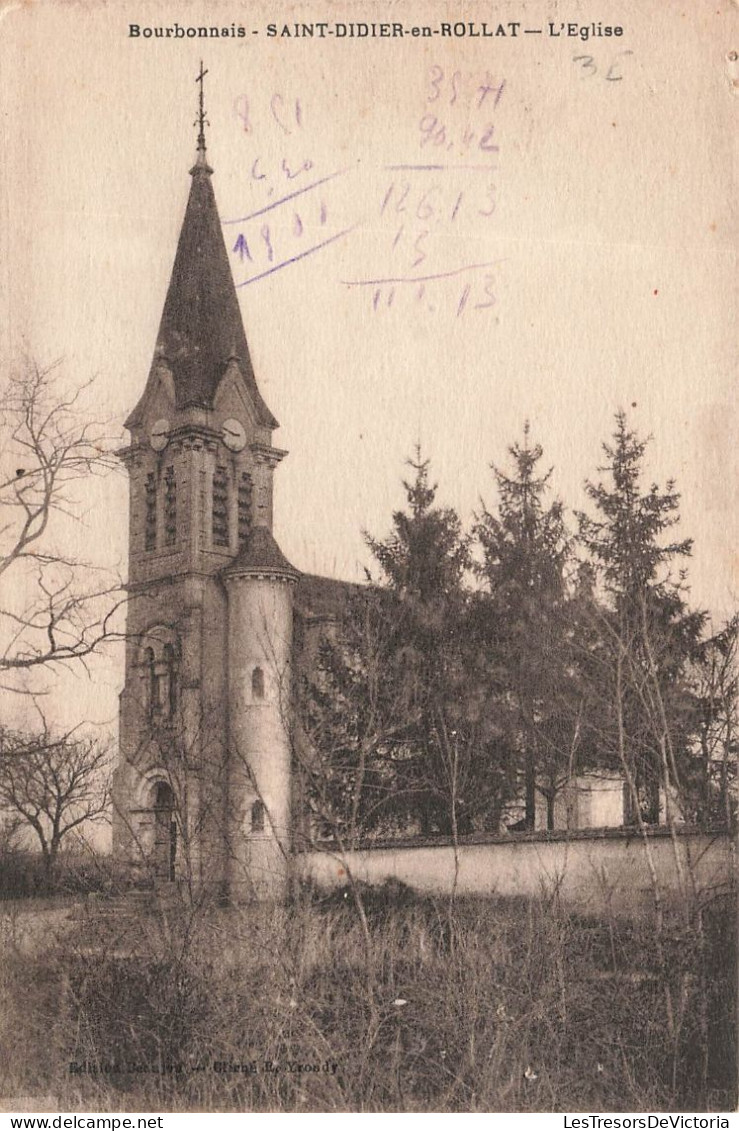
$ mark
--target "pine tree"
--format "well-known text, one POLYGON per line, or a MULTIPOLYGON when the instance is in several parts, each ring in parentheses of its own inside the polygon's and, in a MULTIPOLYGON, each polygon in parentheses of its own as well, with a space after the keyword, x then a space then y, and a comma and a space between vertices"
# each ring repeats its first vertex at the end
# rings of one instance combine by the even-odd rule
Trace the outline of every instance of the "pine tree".
POLYGON ((605 606, 593 605, 597 629, 588 662, 595 714, 591 717, 591 739, 604 761, 617 765, 633 779, 632 802, 647 822, 654 823, 659 819, 661 786, 666 793, 679 788, 688 771, 696 725, 696 707, 690 684, 689 664, 698 654, 705 614, 688 609, 684 568, 674 573, 675 560, 690 557, 692 542, 664 537, 679 523, 679 496, 671 479, 663 491, 655 482, 643 489, 643 464, 648 443, 629 427, 625 412, 619 411, 612 443, 602 445, 607 460, 599 470, 610 478, 605 482, 586 482, 586 491, 595 508, 595 516, 578 513, 579 535, 600 580, 605 606))
POLYGON ((392 532, 382 541, 367 535, 367 543, 380 569, 379 581, 396 607, 396 621, 399 627, 398 644, 408 693, 406 707, 409 728, 396 759, 396 804, 399 816, 424 831, 468 831, 472 824, 471 737, 466 700, 465 622, 468 595, 463 581, 470 564, 468 540, 458 515, 452 508, 436 506, 437 485, 429 481, 429 462, 416 446, 415 457, 407 461, 415 476, 403 482, 408 508, 394 512, 392 532))
POLYGON ((435 506, 437 486, 429 481, 429 463, 416 448, 415 458, 407 461, 415 476, 404 483, 407 507, 394 513, 392 530, 384 540, 364 535, 379 570, 375 578, 368 571, 368 587, 351 602, 337 638, 324 641, 314 675, 304 687, 302 716, 315 753, 310 766, 314 807, 329 815, 328 824, 354 838, 359 832, 466 831, 486 798, 474 776, 480 693, 467 679, 465 617, 469 598, 463 581, 469 565, 469 540, 454 509, 435 506))
POLYGON ((480 623, 491 654, 504 674, 517 729, 518 762, 522 765, 525 801, 524 827, 534 828, 537 784, 547 801, 549 827, 553 826, 553 809, 556 793, 571 772, 576 746, 576 718, 568 660, 569 653, 565 570, 568 558, 568 539, 562 504, 557 500, 545 505, 552 469, 542 475, 537 468, 544 452, 540 445, 530 445, 529 423, 525 423, 523 444, 514 443, 508 450, 514 464, 512 475, 491 464, 498 493, 497 514, 485 509, 479 517, 474 531, 483 553, 479 573, 485 583, 487 596, 481 604, 480 623))
POLYGON ((403 480, 408 509, 393 513, 393 530, 387 538, 378 540, 366 534, 366 542, 381 570, 380 582, 404 600, 414 604, 422 621, 421 609, 432 623, 445 608, 458 602, 462 596, 465 571, 469 568, 469 539, 464 535, 459 517, 453 509, 434 506, 438 484, 429 484, 429 459, 423 460, 417 445, 414 459, 408 459, 407 464, 416 473, 412 481, 403 480))

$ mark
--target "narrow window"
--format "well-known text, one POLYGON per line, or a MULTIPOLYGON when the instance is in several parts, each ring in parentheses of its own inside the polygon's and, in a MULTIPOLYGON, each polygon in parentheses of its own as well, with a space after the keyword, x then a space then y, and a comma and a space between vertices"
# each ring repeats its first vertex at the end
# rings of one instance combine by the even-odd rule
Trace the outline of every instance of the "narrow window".
POLYGON ((265 806, 261 800, 255 800, 251 807, 251 830, 253 833, 264 832, 265 826, 265 806))
POLYGON ((167 676, 167 706, 168 714, 170 718, 174 716, 177 705, 177 687, 175 665, 175 656, 173 647, 169 644, 165 644, 163 652, 167 676))
POLYGON ((174 466, 169 466, 166 471, 164 479, 164 511, 165 543, 168 547, 175 545, 177 533, 177 505, 176 480, 174 466))
POLYGON ((263 670, 259 667, 254 667, 252 674, 252 697, 260 700, 264 698, 265 690, 264 675, 263 670))
POLYGON ((230 543, 228 500, 228 479, 226 467, 217 466, 213 477, 212 517, 212 540, 214 546, 228 547, 230 543))
POLYGON ((174 881, 176 877, 177 845, 177 825, 175 813, 175 801, 172 789, 166 782, 159 782, 156 787, 154 797, 155 832, 154 859, 155 872, 157 880, 174 881))
POLYGON ((242 472, 238 485, 237 498, 238 524, 238 539, 240 549, 247 543, 251 528, 252 506, 252 481, 250 475, 246 472, 242 472))
POLYGON ((151 472, 147 474, 145 486, 145 551, 153 551, 156 547, 156 529, 157 525, 156 516, 157 493, 155 473, 151 472))
POLYGON ((147 706, 149 714, 153 715, 158 706, 159 686, 159 682, 156 669, 154 652, 152 648, 147 648, 145 652, 145 663, 147 671, 147 695, 148 699, 147 706))

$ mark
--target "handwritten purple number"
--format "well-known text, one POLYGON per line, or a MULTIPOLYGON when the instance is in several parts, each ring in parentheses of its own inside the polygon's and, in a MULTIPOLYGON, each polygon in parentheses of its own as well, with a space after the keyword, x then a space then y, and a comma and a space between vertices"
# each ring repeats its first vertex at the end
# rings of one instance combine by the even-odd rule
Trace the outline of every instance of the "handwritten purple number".
POLYGON ((494 134, 494 125, 490 124, 481 138, 479 144, 480 149, 486 152, 499 152, 499 146, 492 143, 492 139, 494 134))
POLYGON ((495 99, 492 108, 496 108, 499 102, 506 84, 506 79, 502 80, 498 86, 491 85, 493 80, 487 72, 483 83, 478 89, 479 99, 477 105, 478 109, 480 109, 488 95, 495 92, 495 99))
MULTIPOLYGON (((270 101, 270 108, 273 118, 282 131, 287 135, 291 135, 292 131, 282 118, 287 116, 285 109, 285 101, 283 97, 280 93, 274 93, 270 101)), ((294 109, 294 115, 295 123, 299 129, 302 125, 302 108, 300 102, 296 98, 294 109)))
POLYGON ((244 258, 247 258, 250 262, 252 259, 247 241, 243 233, 240 233, 232 250, 234 253, 238 253, 241 261, 243 262, 244 258))
POLYGON ((431 114, 424 116, 419 124, 420 131, 425 135, 421 142, 422 147, 429 141, 433 141, 433 144, 437 146, 444 144, 446 138, 446 134, 444 125, 438 121, 437 117, 431 114))
MULTIPOLYGON (((411 187, 410 182, 405 181, 401 182, 402 189, 395 205, 395 211, 400 213, 406 211, 405 201, 408 196, 411 187)), ((394 181, 388 189, 382 203, 379 215, 383 214, 395 191, 396 187, 394 181)))
POLYGON ((421 198, 416 211, 416 218, 422 221, 427 220, 435 215, 435 207, 429 202, 429 198, 434 193, 439 191, 440 185, 436 184, 431 186, 421 198))
POLYGON ((427 102, 436 102, 440 96, 441 90, 441 85, 444 75, 443 69, 437 65, 431 67, 431 75, 429 80, 433 95, 427 98, 427 102))
MULTIPOLYGON (((436 102, 440 98, 444 79, 444 70, 438 65, 433 65, 430 72, 429 83, 432 92, 426 99, 427 102, 436 102)), ((457 99, 459 92, 459 85, 461 78, 461 71, 454 71, 450 78, 449 83, 451 87, 451 92, 449 100, 449 105, 454 105, 457 99)))
POLYGON ((469 283, 463 288, 457 310, 457 317, 461 316, 464 310, 468 300, 471 289, 471 287, 469 283))
POLYGON ((483 290, 485 295, 489 301, 480 302, 475 304, 475 309, 485 309, 493 307, 496 303, 496 297, 492 290, 494 283, 494 279, 492 275, 486 275, 483 290))
POLYGON ((270 101, 270 108, 273 118, 282 131, 286 134, 289 135, 291 131, 286 127, 277 111, 277 106, 283 104, 283 99, 281 94, 275 92, 270 101))
POLYGON ((265 224, 262 228, 260 233, 265 243, 269 262, 273 262, 274 254, 271 239, 269 225, 265 224))
POLYGON ((409 194, 411 186, 409 182, 402 182, 402 190, 395 206, 395 211, 399 213, 406 211, 405 201, 409 194))
POLYGON ((497 204, 496 197, 497 189, 496 185, 491 183, 486 190, 486 194, 488 198, 490 206, 488 209, 479 209, 478 212, 479 216, 487 217, 491 216, 495 212, 497 204))
POLYGON ((235 100, 234 107, 236 115, 241 119, 243 126, 243 130, 247 133, 251 132, 251 127, 249 117, 249 103, 248 98, 245 94, 240 96, 235 100))
POLYGON ((425 240, 429 234, 429 230, 424 230, 418 236, 414 244, 414 249, 418 256, 412 265, 413 269, 414 269, 421 265, 427 257, 427 253, 423 249, 421 245, 425 240))
POLYGON ((294 179, 302 173, 309 171, 313 166, 311 159, 306 159, 300 166, 293 171, 289 166, 286 159, 283 158, 281 167, 288 180, 294 179))

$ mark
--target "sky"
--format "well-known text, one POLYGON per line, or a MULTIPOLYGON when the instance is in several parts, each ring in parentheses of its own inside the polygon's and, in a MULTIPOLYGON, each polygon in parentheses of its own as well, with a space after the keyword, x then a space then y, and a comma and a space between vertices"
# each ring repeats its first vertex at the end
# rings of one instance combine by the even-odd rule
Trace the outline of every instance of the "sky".
MULTIPOLYGON (((300 569, 354 580, 369 561, 362 531, 383 536, 403 498, 404 461, 419 441, 439 484, 438 500, 456 507, 465 521, 495 498, 490 463, 502 464, 527 419, 552 471, 552 489, 571 509, 585 506, 583 482, 595 477, 618 408, 650 442, 647 471, 661 484, 673 477, 682 496, 680 535, 696 540, 690 570, 693 602, 721 618, 737 606, 737 418, 733 321, 736 279, 733 165, 739 71, 729 55, 737 40, 737 13, 729 2, 549 3, 313 0, 309 3, 6 3, 0 18, 3 150, 0 292, 4 371, 26 350, 43 363, 59 358, 69 385, 94 377, 94 410, 124 442, 122 424, 146 382, 189 186, 195 150, 198 69, 204 59, 208 157, 258 383, 280 425, 273 442, 290 453, 276 472, 275 533, 286 556, 300 569), (245 28, 224 38, 146 37, 144 28, 245 28), (406 34, 381 36, 381 24, 399 24, 406 34), (313 24, 313 36, 291 34, 297 25, 313 24)), ((64 535, 90 561, 126 572, 127 486, 122 474, 85 489, 79 499, 79 521, 64 535)), ((115 649, 65 699, 100 723, 114 719, 123 659, 115 649)))

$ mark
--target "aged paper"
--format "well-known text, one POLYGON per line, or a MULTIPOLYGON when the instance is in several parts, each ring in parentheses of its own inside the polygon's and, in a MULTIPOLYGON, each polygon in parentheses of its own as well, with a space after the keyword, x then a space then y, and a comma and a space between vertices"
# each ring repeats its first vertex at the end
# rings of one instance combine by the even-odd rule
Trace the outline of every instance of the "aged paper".
MULTIPOLYGON (((364 531, 383 536, 403 496, 404 462, 420 442, 444 501, 467 521, 493 493, 489 464, 500 463, 527 421, 553 472, 552 486, 568 508, 580 507, 619 408, 650 442, 648 471, 661 483, 674 478, 681 496, 681 536, 695 539, 689 574, 692 601, 720 621, 736 609, 737 422, 735 355, 736 119, 739 78, 737 8, 727 0, 549 0, 457 1, 323 0, 301 3, 50 2, 5 5, 0 16, 2 87, 2 350, 4 367, 26 352, 45 364, 61 358, 68 385, 93 377, 99 412, 117 435, 146 383, 195 161, 199 70, 203 65, 207 155, 257 382, 280 425, 275 442, 290 453, 275 475, 275 533, 287 558, 305 572, 358 581, 367 562, 364 531)), ((126 571, 127 481, 121 476, 90 484, 82 523, 69 528, 70 550, 104 569, 126 571)), ((114 648, 90 662, 91 679, 65 670, 47 685, 51 714, 66 726, 83 717, 114 733, 123 655, 114 648)), ((9 693, 7 717, 24 713, 9 693)))
MULTIPOLYGON (((278 472, 276 514, 281 544, 300 568, 350 578, 361 575, 364 530, 381 531, 400 495, 401 464, 418 438, 432 459, 443 495, 467 516, 489 489, 488 467, 528 420, 556 473, 555 489, 569 505, 578 506, 617 407, 633 408, 635 426, 653 437, 654 474, 678 480, 685 529, 697 543, 691 575, 697 602, 725 612, 735 596, 731 532, 735 530, 732 207, 731 174, 737 69, 732 59, 733 6, 717 4, 499 4, 492 13, 477 6, 329 4, 324 12, 289 6, 41 4, 5 9, 3 24, 4 120, 5 353, 26 344, 42 358, 65 357, 69 371, 98 374, 106 411, 121 421, 144 386, 187 196, 195 149, 196 73, 205 59, 209 159, 260 388, 281 424, 278 443, 291 453, 278 472), (216 38, 178 38, 182 31, 203 26, 229 32, 216 38)), ((123 522, 97 529, 115 560, 126 558, 123 522)))

